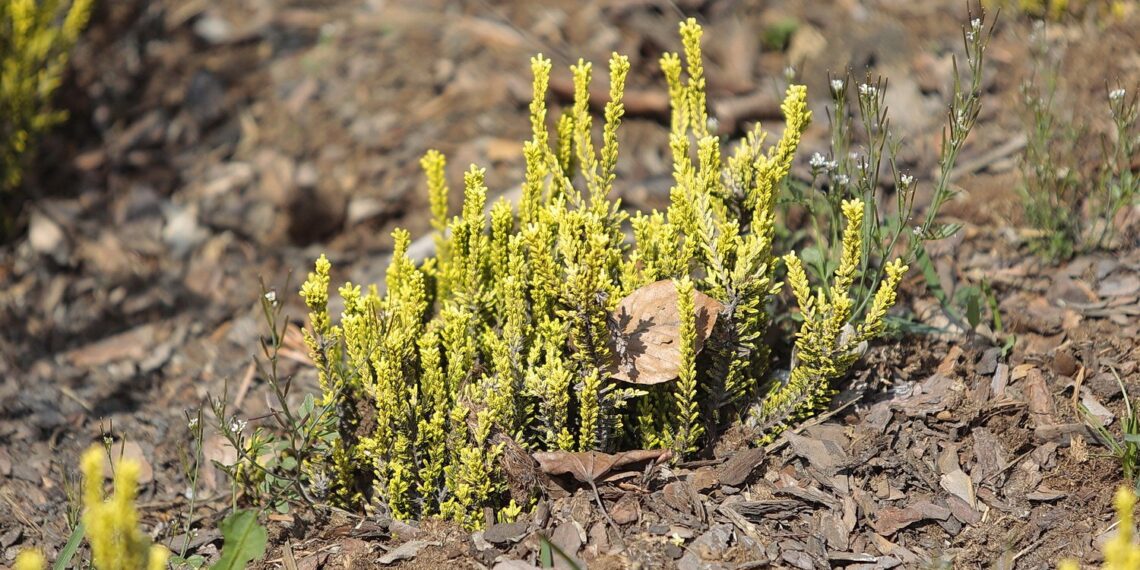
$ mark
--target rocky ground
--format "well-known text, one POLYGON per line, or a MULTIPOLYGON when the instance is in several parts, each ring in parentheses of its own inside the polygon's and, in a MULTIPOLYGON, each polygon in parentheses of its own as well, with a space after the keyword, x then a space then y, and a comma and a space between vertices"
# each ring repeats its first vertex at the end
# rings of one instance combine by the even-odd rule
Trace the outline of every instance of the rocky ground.
MULTIPOLYGON (((276 290, 299 325, 304 312, 294 291, 321 251, 334 260, 334 281, 379 282, 396 225, 422 236, 428 229, 427 201, 417 160, 430 147, 447 153, 453 188, 470 162, 488 167, 488 186, 506 192, 522 179, 521 141, 528 137, 529 56, 540 51, 555 61, 554 105, 571 97, 567 66, 580 56, 602 64, 613 50, 630 56, 632 67, 617 184, 624 203, 637 209, 663 206, 671 182, 667 100, 656 62, 662 51, 679 49, 675 26, 682 16, 697 16, 705 26, 710 100, 721 134, 738 137, 753 120, 780 129, 778 99, 789 64, 809 87, 817 120, 803 142, 800 161, 826 147, 828 74, 849 69, 888 76, 891 123, 903 139, 899 163, 929 189, 967 14, 963 2, 691 0, 485 1, 283 0, 125 0, 99 3, 59 100, 72 118, 48 138, 30 181, 24 236, 0 248, 0 563, 33 544, 54 555, 68 538, 79 452, 108 435, 145 464, 140 502, 145 525, 159 542, 173 541, 187 512, 188 481, 181 463, 192 443, 185 414, 225 391, 240 415, 256 419, 269 409, 269 391, 251 362, 262 333, 259 278, 276 290), (790 38, 773 32, 796 21, 790 38)), ((1016 188, 1024 136, 1019 85, 1033 72, 1030 19, 1012 10, 1000 15, 986 68, 982 117, 964 152, 954 181, 962 192, 944 211, 964 229, 931 252, 945 288, 989 283, 1014 344, 1008 355, 986 335, 954 329, 913 272, 900 304, 940 333, 890 339, 873 348, 830 412, 761 451, 726 445, 722 457, 605 477, 598 490, 613 524, 598 510, 593 489, 575 485, 542 501, 534 517, 472 535, 432 521, 414 525, 295 511, 268 517, 273 543, 265 568, 372 568, 386 561, 408 567, 530 567, 542 534, 575 559, 599 568, 918 567, 941 563, 954 567, 1045 568, 1067 555, 1093 563, 1112 524, 1111 497, 1123 474, 1074 413, 1078 401, 1118 429, 1123 390, 1140 394, 1140 244, 1135 239, 1136 212, 1124 213, 1122 247, 1051 266, 1028 252, 1016 188)), ((1140 87, 1140 10, 1128 9, 1120 21, 1090 14, 1049 25, 1043 32, 1059 67, 1058 103, 1094 134, 1108 132, 1106 84, 1140 87)), ((211 529, 229 505, 229 483, 212 468, 204 471, 194 518, 211 529)), ((301 394, 317 389, 311 372, 301 358, 284 361, 301 394)), ((207 557, 218 548, 217 534, 204 533, 193 546, 207 557)), ((205 455, 224 461, 222 439, 207 432, 205 455)))

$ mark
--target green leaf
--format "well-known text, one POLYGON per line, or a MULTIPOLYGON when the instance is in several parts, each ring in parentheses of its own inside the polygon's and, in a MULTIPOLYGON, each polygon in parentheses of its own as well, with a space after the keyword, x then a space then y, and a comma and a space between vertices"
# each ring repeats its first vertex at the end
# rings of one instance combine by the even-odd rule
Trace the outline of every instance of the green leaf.
POLYGON ((308 418, 312 414, 315 404, 315 399, 313 394, 307 394, 299 409, 299 416, 303 418, 308 418))
POLYGON ((981 304, 982 292, 978 287, 972 286, 964 286, 955 292, 955 298, 957 302, 965 306, 965 317, 972 330, 980 324, 981 316, 981 304))
POLYGON ((185 558, 175 555, 170 558, 170 563, 173 568, 190 568, 195 569, 202 568, 205 564, 205 558, 201 555, 196 554, 185 558))
POLYGON ((85 533, 85 524, 81 521, 73 530, 66 544, 60 552, 54 565, 52 570, 62 570, 67 568, 76 553, 85 533))
POLYGON ((222 555, 218 562, 211 566, 211 570, 243 570, 251 560, 258 559, 264 555, 267 542, 267 530, 257 522, 257 516, 253 511, 241 510, 233 513, 225 518, 219 526, 224 538, 222 555))
POLYGON ((922 272, 929 291, 940 303, 943 307, 947 307, 949 299, 946 292, 943 288, 938 274, 933 262, 928 255, 921 243, 917 247, 915 254, 915 260, 922 272))
POLYGON ((922 236, 925 241, 936 241, 944 239, 954 235, 962 228, 962 224, 958 223, 951 223, 938 226, 932 227, 922 236))

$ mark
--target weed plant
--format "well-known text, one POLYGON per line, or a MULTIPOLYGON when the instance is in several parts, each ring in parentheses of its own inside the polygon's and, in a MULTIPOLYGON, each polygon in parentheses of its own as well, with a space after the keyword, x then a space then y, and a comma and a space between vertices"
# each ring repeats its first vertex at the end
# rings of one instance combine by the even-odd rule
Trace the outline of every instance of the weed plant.
POLYGON ((1034 229, 1028 240, 1032 251, 1051 261, 1062 261, 1082 252, 1115 247, 1115 219, 1123 209, 1140 205, 1140 179, 1132 168, 1133 161, 1140 157, 1140 100, 1135 88, 1130 95, 1122 86, 1106 89, 1106 110, 1111 120, 1112 131, 1100 139, 1100 157, 1089 153, 1091 134, 1077 126, 1078 118, 1063 115, 1057 108, 1056 97, 1060 86, 1055 64, 1048 62, 1049 51, 1044 39, 1044 26, 1037 26, 1032 41, 1037 70, 1022 87, 1027 145, 1021 164, 1022 182, 1020 189, 1027 223, 1034 229), (1096 168, 1085 167, 1091 159, 1095 159, 1096 168))
MULTIPOLYGON (((992 28, 985 29, 984 17, 972 18, 963 33, 966 67, 961 71, 955 57, 953 69, 954 83, 942 140, 937 178, 933 182, 930 205, 918 215, 914 201, 921 182, 898 166, 897 155, 902 142, 892 131, 886 105, 887 79, 868 76, 860 83, 850 74, 830 79, 832 102, 827 109, 830 135, 828 153, 814 153, 809 162, 811 178, 807 184, 788 183, 789 198, 786 203, 807 209, 811 225, 810 233, 792 236, 795 244, 802 244, 801 254, 810 277, 824 284, 842 257, 842 203, 858 199, 864 208, 857 277, 849 292, 856 301, 853 315, 860 318, 871 305, 874 293, 888 274, 886 260, 896 256, 921 268, 933 295, 961 321, 971 306, 982 306, 981 290, 966 290, 957 300, 943 290, 925 247, 927 243, 948 238, 960 230, 960 225, 939 222, 941 208, 958 194, 950 182, 955 163, 978 119, 982 102, 982 70, 992 28)), ((825 285, 825 296, 832 294, 825 285)))

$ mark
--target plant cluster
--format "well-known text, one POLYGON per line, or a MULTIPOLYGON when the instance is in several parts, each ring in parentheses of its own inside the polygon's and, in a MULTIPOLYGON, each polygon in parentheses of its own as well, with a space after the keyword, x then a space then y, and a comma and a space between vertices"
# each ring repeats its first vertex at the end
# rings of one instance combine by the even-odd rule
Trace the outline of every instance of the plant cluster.
POLYGON ((1140 178, 1132 169, 1133 160, 1140 158, 1140 96, 1121 87, 1109 88, 1106 94, 1107 111, 1112 123, 1112 131, 1100 139, 1099 156, 1093 157, 1089 151, 1096 148, 1091 134, 1079 127, 1076 118, 1066 116, 1058 111, 1055 99, 1060 86, 1054 64, 1046 62, 1048 49, 1043 38, 1043 28, 1034 31, 1033 45, 1038 69, 1022 86, 1027 145, 1021 163, 1022 184, 1020 190, 1027 223, 1035 230, 1028 242, 1034 252, 1053 261, 1064 260, 1079 252, 1114 247, 1115 217, 1123 209, 1140 204, 1140 178))
POLYGON ((1128 3, 1124 0, 984 0, 983 5, 988 9, 1010 9, 1032 17, 1056 22, 1061 21, 1068 17, 1079 17, 1088 14, 1101 18, 1114 18, 1118 20, 1123 18, 1129 8, 1128 3))
MULTIPOLYGON (((264 499, 268 506, 284 513, 292 502, 314 504, 325 499, 328 491, 324 471, 309 469, 323 464, 319 458, 327 457, 336 434, 332 405, 327 403, 320 405, 312 394, 306 395, 298 406, 290 402, 291 382, 278 372, 280 354, 289 322, 282 317, 283 304, 279 302, 276 291, 267 289, 262 283, 261 309, 270 333, 261 340, 262 358, 255 360, 260 377, 265 378, 278 405, 265 419, 273 420, 271 426, 259 425, 249 426, 250 422, 229 413, 228 388, 220 395, 209 400, 217 430, 238 454, 238 461, 228 465, 217 465, 229 477, 234 489, 233 498, 235 510, 239 490, 246 490, 264 499)), ((197 415, 187 418, 190 430, 196 441, 196 455, 185 470, 191 482, 197 480, 197 467, 201 462, 202 415, 200 410, 197 415)))
MULTIPOLYGON (((886 105, 887 79, 867 76, 861 82, 849 73, 829 80, 831 103, 827 109, 830 135, 828 152, 815 154, 809 159, 810 179, 807 183, 789 182, 787 204, 805 209, 809 226, 786 237, 792 248, 799 246, 807 275, 824 284, 843 261, 845 202, 856 199, 864 206, 862 232, 859 240, 858 267, 849 291, 855 302, 853 316, 864 318, 885 278, 889 277, 887 260, 896 255, 908 264, 921 267, 929 289, 951 316, 968 322, 972 328, 980 322, 985 287, 966 287, 950 292, 944 290, 926 250, 926 244, 953 236, 961 225, 940 223, 938 215, 944 205, 959 194, 951 182, 959 155, 977 122, 982 103, 982 69, 993 28, 986 29, 984 14, 972 18, 963 30, 964 70, 955 57, 952 90, 938 158, 939 171, 933 183, 931 202, 916 220, 915 198, 920 185, 916 177, 900 168, 897 157, 901 142, 891 127, 886 105)), ((829 296, 832 290, 825 285, 824 294, 829 296)))
MULTIPOLYGON (((0 81, 0 188, 0 197, 11 191, 20 183, 22 159, 34 147, 37 136, 63 119, 65 114, 51 109, 51 97, 61 82, 68 59, 68 54, 86 24, 93 0, 7 0, 0 3, 0 81)), ((10 220, 0 220, 6 225, 10 220)))
MULTIPOLYGON (((117 462, 114 471, 114 495, 105 500, 103 486, 103 468, 106 449, 94 445, 82 457, 84 511, 81 526, 91 547, 93 567, 98 570, 163 570, 170 554, 165 547, 151 544, 139 528, 135 500, 140 467, 136 461, 122 460, 117 462)), ((42 570, 45 566, 43 555, 37 551, 28 551, 20 554, 15 567, 22 570, 42 570)))
POLYGON ((344 308, 337 322, 329 312, 330 262, 322 255, 301 290, 310 311, 305 337, 324 392, 316 406, 335 409, 336 435, 326 456, 309 458, 305 467, 310 473, 328 472, 332 495, 344 504, 369 503, 400 518, 440 515, 474 527, 485 524, 484 507, 500 507, 500 517, 511 518, 531 496, 508 488, 503 472, 531 451, 672 448, 678 456, 700 450, 722 426, 745 417, 760 442, 769 441, 789 424, 824 408, 833 393, 830 383, 846 373, 867 341, 879 336, 906 264, 883 261, 876 286, 865 286, 866 299, 851 294, 863 274, 869 205, 856 198, 839 203, 839 257, 829 285, 816 291, 795 254, 783 256, 802 318, 790 375, 782 380, 770 374, 772 354, 765 340, 778 290, 776 252, 777 200, 810 117, 804 86, 789 86, 782 108, 787 124, 779 140, 765 148, 766 133, 757 127, 725 159, 721 141, 710 132, 698 25, 691 19, 680 26, 684 55, 667 54, 660 60, 670 94, 674 179, 668 211, 628 214, 609 196, 614 184, 628 59, 615 54, 610 61, 610 101, 605 107, 599 148, 587 102, 593 67, 582 60, 573 68, 575 103, 557 119, 554 137, 548 132, 546 95, 552 64, 540 55, 533 59, 532 138, 524 144, 526 174, 517 208, 502 199, 488 209, 484 170, 472 166, 465 175, 462 213, 448 219, 444 156, 432 151, 423 158, 436 234, 436 254, 419 267, 406 255, 411 236, 398 229, 385 290, 346 283, 338 289, 344 308), (648 348, 640 340, 624 335, 626 320, 646 317, 615 312, 624 298, 663 280, 673 285, 679 346, 676 380, 653 385, 615 379, 648 348), (708 339, 698 334, 697 294, 713 298, 719 306, 708 339))

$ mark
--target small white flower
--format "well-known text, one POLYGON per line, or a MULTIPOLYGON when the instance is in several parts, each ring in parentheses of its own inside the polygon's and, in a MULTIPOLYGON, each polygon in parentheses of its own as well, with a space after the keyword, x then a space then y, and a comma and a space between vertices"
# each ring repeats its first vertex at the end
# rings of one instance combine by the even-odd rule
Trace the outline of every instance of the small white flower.
POLYGON ((843 89, 845 82, 841 79, 833 79, 830 81, 830 85, 833 92, 838 94, 843 89))
POLYGON ((972 31, 967 31, 965 35, 967 42, 973 42, 976 37, 976 32, 972 31))
POLYGON ((277 300, 276 291, 272 290, 265 293, 264 297, 268 302, 272 304, 276 304, 277 300))
POLYGON ((822 153, 814 152, 809 161, 809 166, 815 169, 822 169, 826 165, 827 161, 826 157, 822 153))
POLYGON ((192 432, 196 432, 199 426, 199 421, 197 417, 191 417, 188 422, 188 429, 192 432))
POLYGON ((1110 91, 1109 96, 1110 101, 1117 101, 1123 99, 1126 93, 1125 89, 1121 88, 1117 88, 1110 91))
POLYGON ((844 174, 839 174, 834 177, 834 181, 837 186, 844 186, 848 185, 849 181, 849 177, 844 174))
POLYGON ((866 97, 873 97, 877 95, 878 91, 877 87, 870 84, 864 83, 859 86, 859 90, 860 94, 866 97))
POLYGON ((914 181, 914 177, 908 174, 903 174, 900 178, 901 185, 905 188, 909 188, 913 185, 914 181))
POLYGON ((795 68, 789 65, 784 69, 784 73, 785 79, 789 82, 793 81, 796 77, 796 72, 795 68))
POLYGON ((921 227, 917 225, 913 227, 913 233, 915 236, 919 236, 923 233, 921 227))
POLYGON ((243 432, 247 425, 247 422, 239 419, 236 416, 231 419, 230 426, 230 431, 234 433, 238 433, 243 432))
POLYGON ((977 31, 981 29, 982 21, 980 18, 974 18, 976 19, 972 19, 970 24, 972 29, 975 31, 977 31))

